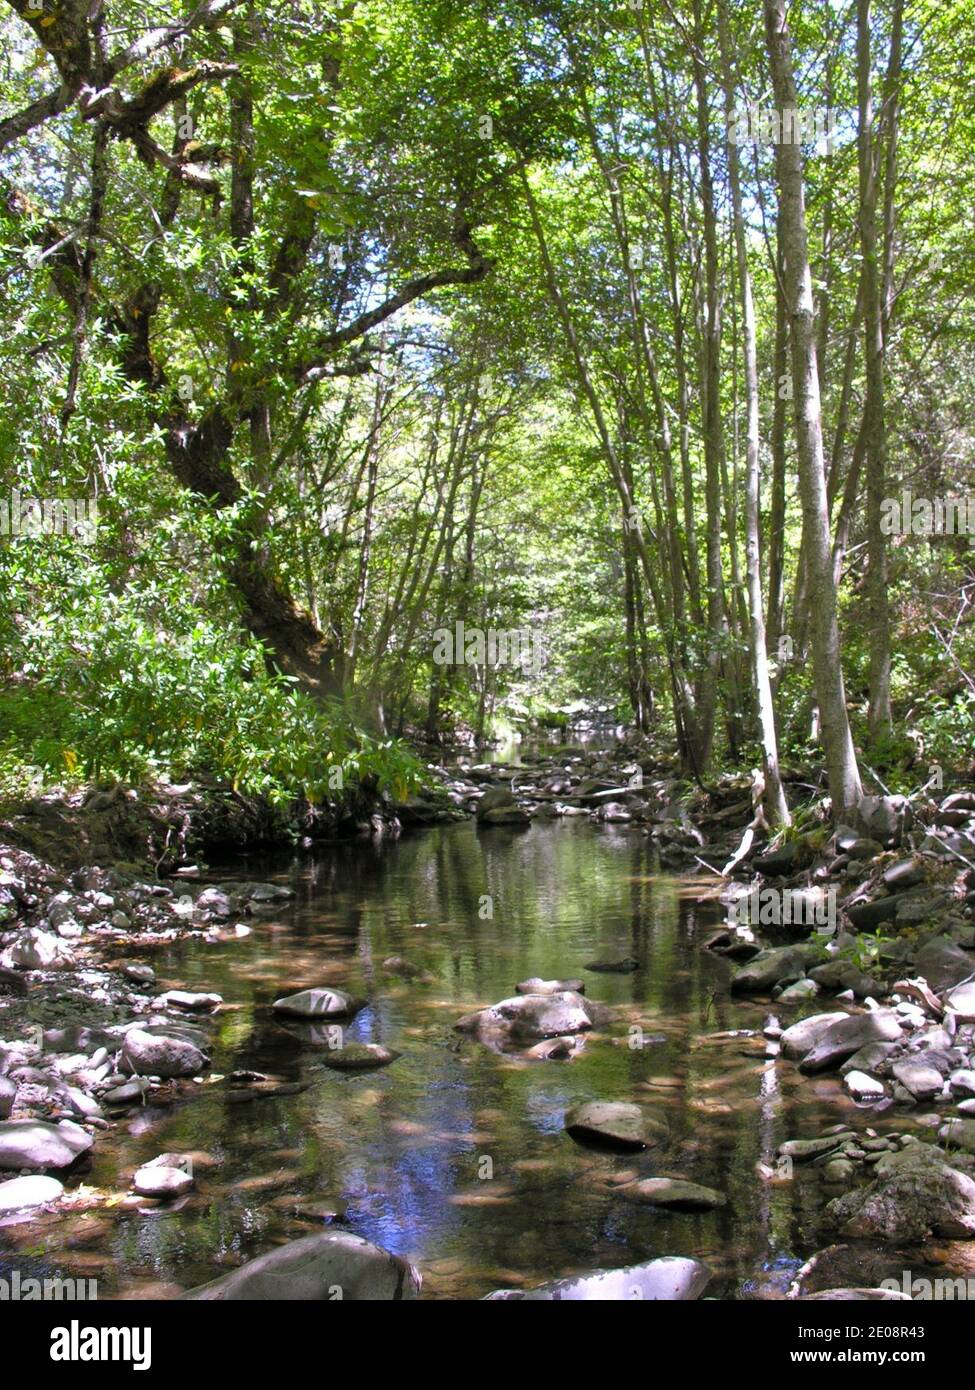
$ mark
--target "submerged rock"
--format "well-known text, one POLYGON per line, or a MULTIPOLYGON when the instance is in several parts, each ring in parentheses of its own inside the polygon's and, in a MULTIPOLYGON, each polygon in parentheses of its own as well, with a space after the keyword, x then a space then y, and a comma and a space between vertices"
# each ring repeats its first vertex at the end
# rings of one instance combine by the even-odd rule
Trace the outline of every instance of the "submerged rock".
POLYGON ((723 1194, 713 1189, 686 1180, 661 1177, 642 1180, 624 1185, 619 1190, 626 1198, 646 1204, 681 1211, 705 1211, 726 1205, 727 1198, 723 1194))
POLYGON ((520 994, 553 994, 567 992, 582 994, 585 992, 585 983, 581 980, 576 979, 562 980, 545 980, 538 977, 533 977, 516 984, 516 992, 520 994))
POLYGON ((206 1284, 182 1294, 184 1300, 215 1301, 322 1301, 326 1302, 414 1300, 419 1294, 422 1279, 413 1265, 361 1237, 348 1232, 326 1231, 283 1245, 206 1284))
POLYGON ((389 1065, 400 1057, 402 1053, 376 1044, 350 1043, 329 1052, 323 1059, 324 1065, 330 1069, 351 1071, 371 1069, 389 1065))
POLYGON ((530 1290, 502 1289, 487 1295, 486 1300, 511 1301, 693 1301, 701 1296, 711 1277, 711 1271, 701 1261, 680 1257, 664 1257, 644 1263, 618 1269, 600 1271, 547 1283, 530 1290))
POLYGON ((639 961, 632 957, 626 957, 616 961, 595 961, 587 963, 584 968, 597 973, 632 973, 639 969, 639 961))
POLYGON ((651 1117, 638 1105, 619 1102, 590 1101, 572 1107, 565 1114, 564 1123, 566 1131, 577 1141, 630 1151, 636 1151, 655 1146, 667 1138, 668 1130, 666 1124, 651 1117))

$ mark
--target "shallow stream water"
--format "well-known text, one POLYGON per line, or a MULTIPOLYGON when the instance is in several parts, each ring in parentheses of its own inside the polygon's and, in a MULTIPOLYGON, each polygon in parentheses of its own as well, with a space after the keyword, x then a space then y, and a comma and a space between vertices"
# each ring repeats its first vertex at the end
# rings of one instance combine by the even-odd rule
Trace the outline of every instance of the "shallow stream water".
POLYGON ((252 934, 236 942, 183 941, 149 957, 161 986, 218 991, 228 1006, 216 1019, 213 1078, 244 1068, 308 1086, 298 1094, 231 1104, 223 1081, 204 1080, 190 1099, 136 1113, 96 1139, 94 1167, 84 1182, 119 1195, 118 1203, 2 1233, 5 1244, 41 1237, 46 1266, 99 1279, 100 1297, 173 1296, 274 1245, 316 1230, 330 1209, 344 1226, 416 1262, 424 1278, 423 1297, 459 1298, 679 1252, 704 1258, 716 1273, 709 1295, 735 1299, 781 1285, 824 1240, 818 1223, 825 1195, 816 1172, 787 1183, 763 1181, 756 1172, 783 1139, 813 1135, 853 1113, 835 1078, 801 1078, 791 1065, 767 1061, 760 1029, 773 1009, 729 997, 729 965, 699 947, 724 914, 712 896, 714 879, 679 880, 654 872, 653 848, 643 831, 570 819, 512 829, 456 823, 392 839, 338 843, 306 856, 236 862, 225 876, 288 883, 296 895, 275 917, 254 919, 252 934), (498 1054, 452 1031, 458 1016, 512 994, 517 981, 532 976, 586 978, 588 996, 614 1006, 613 1020, 573 1060, 533 1062, 498 1054), (324 1068, 321 1049, 301 1041, 271 1016, 269 1004, 281 994, 321 983, 339 986, 370 1001, 346 1028, 346 1041, 379 1042, 404 1054, 386 1069, 348 1074, 324 1068), (670 1122, 671 1144, 638 1156, 582 1148, 563 1132, 563 1112, 575 1102, 593 1098, 639 1102, 670 1122), (683 1176, 726 1192, 727 1206, 705 1214, 670 1214, 630 1202, 617 1189, 628 1176, 683 1176), (162 1151, 193 1152, 198 1191, 174 1206, 122 1200, 133 1168, 162 1151), (391 954, 405 957, 434 978, 428 983, 392 978, 380 966, 391 954), (641 963, 632 975, 587 973, 586 962, 629 956, 641 963), (630 1028, 641 1028, 643 1047, 631 1047, 630 1028))

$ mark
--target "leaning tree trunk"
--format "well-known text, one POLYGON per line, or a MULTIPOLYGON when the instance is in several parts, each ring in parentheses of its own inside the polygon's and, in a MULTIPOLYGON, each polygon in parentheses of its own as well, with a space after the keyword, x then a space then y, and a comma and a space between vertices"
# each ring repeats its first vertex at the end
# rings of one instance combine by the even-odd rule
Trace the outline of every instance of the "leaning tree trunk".
MULTIPOLYGON (((802 540, 809 578, 810 626, 814 673, 834 818, 851 813, 863 795, 848 718, 842 669, 826 486, 821 410, 814 330, 812 282, 809 262, 801 151, 798 143, 776 143, 776 168, 779 187, 779 211, 785 255, 784 287, 789 307, 799 482, 803 513, 802 540)), ((786 14, 786 0, 765 0, 765 29, 776 105, 781 115, 798 107, 786 14)))

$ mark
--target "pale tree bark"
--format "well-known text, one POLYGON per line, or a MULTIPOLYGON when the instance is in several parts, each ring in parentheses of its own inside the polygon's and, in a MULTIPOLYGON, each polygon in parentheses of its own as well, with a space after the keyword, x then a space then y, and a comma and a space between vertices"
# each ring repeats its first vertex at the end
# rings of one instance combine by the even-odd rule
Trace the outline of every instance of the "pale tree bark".
POLYGON ((867 586, 869 621, 869 692, 868 727, 872 739, 891 732, 890 676, 891 672, 886 536, 881 524, 883 499, 886 491, 886 441, 884 388, 884 332, 877 227, 877 152, 875 148, 871 68, 871 0, 857 0, 857 79, 859 122, 858 147, 859 189, 859 230, 862 265, 866 366, 866 394, 864 418, 867 482, 867 529, 868 551, 867 586))
MULTIPOLYGON (((741 299, 747 420, 746 441, 746 580, 749 614, 749 650, 761 738, 764 773, 764 794, 767 817, 771 825, 792 823, 780 776, 776 728, 768 660, 760 558, 760 496, 761 474, 759 396, 755 312, 742 207, 741 183, 737 147, 729 140, 728 163, 737 268, 741 299)), ((728 129, 732 129, 735 96, 725 0, 718 0, 718 22, 728 129)))
MULTIPOLYGON (((789 310, 799 483, 803 513, 803 543, 809 575, 810 623, 815 685, 821 713, 822 734, 834 819, 850 815, 863 796, 846 706, 837 615, 837 598, 833 575, 812 294, 800 145, 779 141, 775 153, 785 261, 784 284, 789 310)), ((781 114, 798 106, 786 16, 786 0, 764 0, 765 30, 776 106, 781 114)))

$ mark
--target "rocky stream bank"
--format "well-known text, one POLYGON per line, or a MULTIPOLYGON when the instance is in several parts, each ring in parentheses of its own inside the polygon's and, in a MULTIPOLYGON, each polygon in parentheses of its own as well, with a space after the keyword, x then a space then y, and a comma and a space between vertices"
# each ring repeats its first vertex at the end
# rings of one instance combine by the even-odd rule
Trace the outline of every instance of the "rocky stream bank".
MULTIPOLYGON (((401 803, 379 801, 345 828, 381 836, 473 815, 483 835, 528 833, 539 820, 581 816, 649 837, 663 872, 707 874, 728 918, 701 946, 724 964, 731 992, 748 1014, 735 1035, 771 1069, 792 1068, 812 1086, 828 1076, 845 1089, 852 1118, 823 1132, 797 1132, 756 1168, 755 1182, 773 1187, 818 1174, 835 1243, 819 1251, 787 1286, 760 1285, 754 1297, 903 1298, 878 1251, 896 1252, 895 1265, 966 1267, 975 1239, 975 795, 966 787, 936 798, 865 797, 854 825, 829 828, 814 778, 795 772, 788 782, 800 829, 771 844, 755 824, 751 778, 726 776, 706 790, 679 782, 670 760, 626 743, 599 755, 568 746, 513 766, 462 759, 448 768, 431 766, 429 789, 401 803), (764 1004, 762 1025, 752 1026, 755 1007, 764 1004)), ((275 919, 292 890, 252 879, 206 881, 207 846, 250 843, 276 833, 261 808, 184 789, 161 809, 119 789, 23 809, 6 823, 0 854, 0 1230, 106 1207, 177 1211, 207 1168, 192 1152, 164 1152, 119 1177, 112 1192, 85 1185, 94 1148, 148 1105, 179 1107, 213 1086, 240 1108, 288 1092, 288 1084, 253 1071, 216 1075, 212 1068, 214 1032, 235 1000, 159 976, 153 961, 172 942, 192 938, 219 952, 275 919)), ((457 1044, 547 1066, 571 1066, 593 1035, 617 1036, 622 1045, 643 1046, 626 1019, 597 996, 600 977, 638 970, 640 960, 622 957, 588 961, 583 977, 512 979, 512 994, 453 1020, 457 1044)), ((184 1296, 191 1298, 325 1298, 408 1299, 421 1293, 421 1270, 335 1222, 333 1210, 320 1216, 326 1226, 269 1250, 184 1296)), ((579 1149, 660 1158, 659 1169, 619 1170, 618 1199, 678 1214, 720 1208, 727 1194, 689 1179, 654 1104, 597 1094, 565 1111, 561 1125, 579 1149)), ((526 1289, 499 1289, 492 1298, 698 1298, 712 1275, 705 1260, 663 1257, 526 1289)), ((343 1041, 342 1028, 365 1001, 333 985, 311 982, 272 1003, 273 1014, 310 1043, 330 1042, 330 1065, 353 1072, 396 1065, 398 1050, 343 1041)), ((423 972, 401 955, 383 961, 384 973, 409 985, 423 972)))

